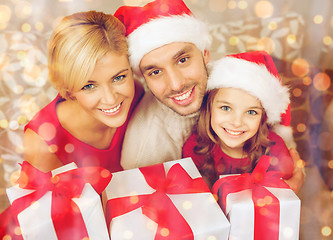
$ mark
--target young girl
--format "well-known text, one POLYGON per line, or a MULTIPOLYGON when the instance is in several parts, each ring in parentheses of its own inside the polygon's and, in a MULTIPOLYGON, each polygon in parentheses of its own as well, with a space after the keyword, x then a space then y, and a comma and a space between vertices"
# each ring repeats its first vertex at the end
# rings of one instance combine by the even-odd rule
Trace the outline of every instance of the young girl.
POLYGON ((193 133, 183 146, 183 157, 191 157, 210 187, 218 179, 219 175, 251 172, 262 155, 269 155, 274 157, 269 170, 276 170, 281 171, 286 179, 292 176, 293 168, 293 163, 287 147, 282 138, 272 131, 273 127, 280 126, 276 129, 284 129, 280 124, 281 116, 287 109, 289 102, 288 88, 282 85, 271 57, 267 53, 256 51, 227 56, 217 61, 214 65, 207 84, 207 91, 200 112, 198 123, 193 133))
POLYGON ((92 11, 78 13, 65 17, 55 29, 50 39, 48 47, 48 57, 49 77, 52 84, 59 92, 58 96, 35 116, 25 127, 24 142, 24 159, 41 170, 46 172, 65 164, 75 162, 79 167, 86 166, 101 166, 112 172, 122 170, 120 163, 120 152, 128 119, 133 109, 143 92, 143 87, 135 83, 132 74, 128 59, 128 48, 125 35, 125 28, 121 22, 113 16, 99 12, 92 11))

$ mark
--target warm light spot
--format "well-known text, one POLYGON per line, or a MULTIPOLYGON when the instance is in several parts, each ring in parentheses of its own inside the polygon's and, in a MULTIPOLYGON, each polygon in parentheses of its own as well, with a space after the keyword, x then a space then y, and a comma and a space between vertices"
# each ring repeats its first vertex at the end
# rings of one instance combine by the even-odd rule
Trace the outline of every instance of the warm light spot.
POLYGON ((19 127, 19 122, 18 124, 17 120, 13 120, 9 122, 9 129, 14 131, 18 129, 19 127))
POLYGON ((73 144, 69 143, 67 144, 66 144, 64 148, 67 153, 70 153, 74 152, 75 148, 73 144))
POLYGON ((325 36, 323 39, 323 43, 328 46, 332 44, 333 40, 332 41, 332 37, 328 36, 325 36))
POLYGON ((207 240, 216 240, 218 239, 214 236, 208 236, 207 240))
POLYGON ((15 14, 17 18, 21 18, 22 19, 30 17, 32 12, 32 8, 31 3, 30 3, 27 1, 18 1, 18 2, 15 7, 15 14))
POLYGON ((60 179, 59 176, 56 175, 51 178, 51 182, 54 184, 57 184, 58 183, 60 179))
POLYGON ((6 5, 0 5, 0 23, 5 24, 9 21, 11 17, 11 13, 12 13, 10 8, 6 5))
POLYGON ((12 237, 9 235, 3 235, 5 236, 1 239, 4 240, 12 240, 12 237))
POLYGON ((228 8, 230 9, 234 9, 238 6, 237 5, 236 1, 232 0, 230 0, 227 4, 228 8))
POLYGON ((258 46, 258 50, 263 50, 267 52, 268 54, 272 54, 273 53, 275 49, 275 45, 274 41, 270 38, 269 37, 265 37, 261 39, 260 39, 257 44, 258 46))
POLYGON ((283 236, 287 239, 292 239, 292 238, 294 235, 294 230, 290 227, 285 227, 283 230, 283 236))
POLYGON ((48 149, 50 153, 56 153, 58 150, 58 146, 54 144, 51 144, 48 149))
POLYGON ((188 210, 192 208, 192 202, 190 201, 184 201, 182 205, 184 209, 188 210))
POLYGON ((260 208, 261 207, 265 206, 265 200, 261 198, 257 200, 257 204, 260 208))
POLYGON ((274 199, 270 196, 265 196, 264 198, 265 204, 272 204, 273 200, 274 199))
POLYGON ((303 78, 303 84, 307 86, 311 85, 312 81, 311 77, 307 76, 303 78))
POLYGON ((209 3, 209 7, 211 11, 216 12, 224 12, 226 10, 227 6, 226 0, 210 0, 209 3))
POLYGON ((22 171, 20 174, 19 179, 20 177, 19 186, 21 188, 25 188, 28 183, 29 178, 27 174, 26 173, 22 171))
POLYGON ((21 228, 19 227, 15 227, 14 230, 15 235, 19 235, 18 236, 22 234, 21 232, 21 228))
POLYGON ((128 230, 127 230, 123 232, 123 235, 124 239, 132 239, 134 235, 132 231, 128 230))
POLYGON ((54 125, 51 123, 47 122, 42 124, 41 125, 38 130, 38 133, 44 140, 49 141, 53 139, 56 135, 56 129, 54 125))
POLYGON ((291 45, 295 43, 296 41, 296 36, 293 34, 289 34, 287 37, 287 43, 291 45))
POLYGON ((329 226, 325 226, 321 228, 321 232, 323 236, 327 237, 331 235, 332 234, 332 230, 329 226))
POLYGON ((306 130, 306 125, 303 123, 299 123, 301 124, 297 124, 297 131, 300 132, 305 132, 306 130))
POLYGON ((325 91, 329 88, 331 83, 330 78, 326 73, 318 73, 314 76, 313 83, 314 87, 318 90, 321 91, 325 91))
POLYGON ((299 160, 296 162, 296 166, 299 168, 304 168, 305 166, 306 165, 304 160, 299 160))
POLYGON ((274 12, 274 8, 271 2, 264 0, 260 1, 258 1, 255 5, 255 14, 260 18, 265 18, 270 17, 272 16, 274 12))
POLYGON ((90 240, 90 238, 89 237, 86 237, 82 238, 82 240, 90 240))
POLYGON ((57 0, 60 2, 71 2, 73 0, 57 0))
POLYGON ((20 175, 20 171, 16 170, 18 171, 14 171, 10 176, 10 181, 11 185, 15 185, 20 175))
POLYGON ((28 120, 26 116, 24 115, 22 115, 18 117, 17 120, 20 125, 22 125, 26 124, 28 120))
POLYGON ((25 24, 22 24, 21 29, 23 32, 30 32, 31 30, 31 25, 27 23, 23 23, 25 24))
POLYGON ((260 209, 259 212, 261 215, 266 216, 268 215, 268 211, 267 208, 264 207, 260 209))
POLYGON ((44 27, 44 24, 41 22, 36 22, 35 25, 35 29, 39 31, 43 31, 44 27))
POLYGON ((331 161, 328 161, 328 167, 331 169, 333 169, 333 160, 329 160, 331 161))
POLYGON ((108 178, 110 176, 110 172, 106 169, 103 169, 100 174, 102 178, 108 178))
POLYGON ((292 71, 295 76, 302 77, 309 73, 309 64, 306 59, 301 58, 297 58, 299 59, 295 59, 292 63, 292 71))
POLYGON ((314 15, 313 22, 316 24, 321 24, 323 21, 323 16, 321 15, 316 15, 315 17, 314 15))
POLYGON ((239 41, 239 38, 237 36, 233 36, 229 38, 229 43, 231 46, 235 46, 238 45, 239 41))
POLYGON ((268 24, 268 28, 273 31, 274 30, 276 30, 278 26, 276 22, 271 22, 268 24))
POLYGON ((156 223, 152 221, 148 221, 146 226, 148 230, 151 230, 152 231, 156 229, 156 223))
POLYGON ((238 6, 240 10, 241 8, 243 10, 247 8, 248 6, 248 5, 247 1, 242 0, 238 2, 238 6))
POLYGON ((278 165, 279 161, 276 157, 272 157, 270 161, 271 165, 275 166, 278 165))
POLYGON ((165 237, 169 236, 170 232, 169 229, 165 228, 162 228, 160 232, 161 236, 165 237))
POLYGON ((0 128, 4 128, 3 129, 7 128, 9 124, 7 120, 6 119, 2 119, 1 121, 0 119, 0 128))
POLYGON ((23 93, 24 89, 25 88, 21 85, 16 85, 13 87, 13 91, 17 94, 19 94, 23 93))
POLYGON ((130 202, 131 204, 135 204, 139 202, 139 199, 137 195, 133 195, 135 196, 130 196, 130 202))
POLYGON ((299 88, 295 88, 295 90, 294 88, 292 92, 293 96, 298 97, 300 97, 302 94, 302 90, 299 88))

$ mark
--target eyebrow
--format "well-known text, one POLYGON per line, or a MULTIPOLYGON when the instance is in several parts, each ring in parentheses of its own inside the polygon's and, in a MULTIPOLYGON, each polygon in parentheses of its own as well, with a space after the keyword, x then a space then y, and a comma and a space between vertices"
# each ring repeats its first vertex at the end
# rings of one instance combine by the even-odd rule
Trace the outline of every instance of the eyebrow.
MULTIPOLYGON (((221 104, 232 105, 230 102, 223 100, 216 100, 217 103, 221 104)), ((263 110, 263 107, 255 105, 256 106, 251 106, 247 108, 249 109, 258 109, 263 110)))
MULTIPOLYGON (((183 55, 184 54, 192 51, 193 50, 193 46, 186 46, 184 47, 177 52, 176 52, 172 58, 172 59, 176 59, 183 55)), ((155 68, 158 68, 158 65, 154 64, 150 64, 152 65, 148 65, 144 67, 143 66, 142 72, 145 72, 155 68)))
MULTIPOLYGON (((111 77, 110 79, 112 79, 121 74, 127 71, 129 71, 129 69, 127 68, 125 69, 123 69, 118 72, 111 77)), ((88 80, 87 83, 93 83, 96 81, 92 80, 88 80)))

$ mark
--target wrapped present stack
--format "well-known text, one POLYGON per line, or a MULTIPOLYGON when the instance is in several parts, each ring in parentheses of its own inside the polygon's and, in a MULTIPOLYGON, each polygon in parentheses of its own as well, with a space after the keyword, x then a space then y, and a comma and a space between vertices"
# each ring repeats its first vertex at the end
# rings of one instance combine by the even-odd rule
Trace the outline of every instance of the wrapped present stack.
POLYGON ((50 240, 57 239, 62 240, 75 239, 85 239, 108 240, 109 236, 102 207, 100 195, 110 181, 112 174, 104 169, 96 167, 90 167, 77 169, 74 163, 66 165, 51 172, 45 173, 40 171, 33 167, 27 162, 23 162, 18 185, 12 187, 6 190, 13 210, 16 214, 21 228, 22 235, 24 239, 44 240, 46 239, 50 240))
POLYGON ((218 205, 208 187, 205 183, 193 162, 190 158, 182 159, 155 165, 113 173, 112 179, 106 189, 104 198, 106 219, 111 239, 115 240, 120 239, 178 239, 214 239, 219 240, 228 239, 230 225, 223 212, 218 205))
POLYGON ((296 195, 281 178, 281 173, 273 171, 267 171, 270 163, 270 156, 263 156, 260 160, 252 173, 222 176, 213 186, 213 193, 217 194, 218 198, 218 202, 228 218, 230 222, 230 240, 240 239, 243 240, 299 240, 300 210, 300 200, 296 195))

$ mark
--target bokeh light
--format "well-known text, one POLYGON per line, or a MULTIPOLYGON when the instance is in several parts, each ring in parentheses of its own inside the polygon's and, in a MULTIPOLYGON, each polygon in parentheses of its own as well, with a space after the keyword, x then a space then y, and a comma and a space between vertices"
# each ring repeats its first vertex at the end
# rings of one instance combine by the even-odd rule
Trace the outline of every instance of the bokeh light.
POLYGON ((278 26, 276 22, 272 21, 274 22, 270 22, 268 25, 268 28, 272 31, 276 30, 278 26))
POLYGON ((128 230, 127 230, 123 232, 123 235, 124 239, 132 239, 134 235, 132 231, 128 230))
POLYGON ((65 151, 68 153, 73 153, 75 149, 74 145, 70 143, 69 143, 65 145, 65 151))
POLYGON ((49 141, 53 139, 56 135, 56 130, 55 126, 52 123, 46 122, 42 124, 41 124, 38 130, 38 134, 46 141, 49 141))
POLYGON ((328 46, 332 44, 333 40, 332 41, 332 37, 328 36, 325 36, 323 39, 323 43, 328 46))
POLYGON ((255 14, 260 18, 267 18, 272 16, 274 12, 274 8, 271 2, 263 0, 264 1, 258 1, 255 5, 255 14))
POLYGON ((242 0, 238 2, 238 8, 243 10, 247 8, 248 6, 248 5, 247 1, 242 0))
POLYGON ((304 123, 300 123, 296 125, 298 126, 296 127, 298 132, 305 132, 306 130, 306 125, 304 123))
POLYGON ((321 228, 321 232, 323 236, 327 237, 331 235, 332 234, 332 230, 329 226, 325 226, 321 228))
POLYGON ((31 31, 31 25, 29 23, 25 23, 23 24, 22 24, 21 28, 22 32, 25 32, 26 33, 31 31))
POLYGON ((321 24, 323 21, 323 16, 321 15, 315 15, 313 19, 313 22, 316 24, 321 24))
POLYGON ((44 24, 41 22, 36 22, 35 24, 35 28, 36 30, 41 32, 42 31, 44 30, 44 24))
POLYGON ((183 208, 187 210, 191 209, 192 207, 192 202, 190 201, 184 201, 182 205, 183 208))
POLYGON ((331 81, 329 76, 325 73, 321 72, 322 73, 318 73, 314 76, 313 83, 314 87, 318 90, 321 91, 325 91, 330 87, 331 81))
POLYGON ((309 64, 306 59, 300 58, 296 58, 292 63, 292 71, 295 76, 302 77, 308 74, 309 72, 309 64))
POLYGON ((309 76, 307 76, 302 79, 303 84, 307 86, 311 85, 312 81, 312 78, 309 76))
POLYGON ((333 169, 333 160, 329 160, 331 161, 328 161, 328 167, 331 169, 333 169))
POLYGON ((209 3, 209 7, 211 11, 216 12, 223 12, 225 11, 227 7, 227 3, 226 0, 210 0, 209 3))
POLYGON ((302 94, 302 90, 299 88, 294 88, 292 91, 293 96, 296 97, 300 97, 302 94))
POLYGON ((216 237, 211 235, 212 236, 208 236, 207 240, 217 240, 217 238, 216 237))
POLYGON ((169 236, 170 232, 169 229, 165 228, 162 228, 160 231, 160 233, 162 237, 166 237, 169 236))
POLYGON ((291 45, 295 43, 296 41, 296 36, 293 34, 289 34, 287 37, 287 43, 291 45))
POLYGON ((263 37, 265 38, 260 39, 257 44, 258 48, 258 50, 263 50, 267 52, 268 54, 272 54, 273 53, 275 49, 275 45, 274 40, 268 37, 263 37))
POLYGON ((228 8, 231 9, 235 9, 237 6, 237 2, 233 0, 230 0, 227 4, 228 8))
POLYGON ((239 42, 239 38, 237 36, 233 36, 229 38, 229 44, 232 46, 237 46, 239 42))
POLYGON ((12 13, 11 9, 6 5, 0 5, 0 23, 3 24, 7 24, 11 17, 12 13))
POLYGON ((30 2, 26 1, 19 1, 16 3, 15 10, 15 16, 18 18, 24 19, 30 17, 32 13, 32 7, 30 2))

